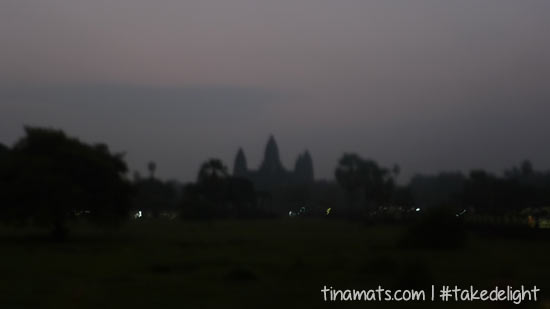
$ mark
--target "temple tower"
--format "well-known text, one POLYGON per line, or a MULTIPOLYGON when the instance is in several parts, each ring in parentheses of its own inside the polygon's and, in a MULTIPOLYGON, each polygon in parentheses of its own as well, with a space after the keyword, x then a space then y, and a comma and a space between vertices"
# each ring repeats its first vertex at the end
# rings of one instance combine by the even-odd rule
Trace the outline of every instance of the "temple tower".
POLYGON ((268 141, 266 146, 264 155, 264 159, 261 165, 259 172, 265 175, 275 175, 284 172, 284 169, 280 160, 279 152, 278 147, 273 135, 271 135, 268 141))
POLYGON ((238 177, 246 177, 248 173, 247 163, 246 158, 244 152, 240 147, 235 158, 233 170, 233 176, 238 177))

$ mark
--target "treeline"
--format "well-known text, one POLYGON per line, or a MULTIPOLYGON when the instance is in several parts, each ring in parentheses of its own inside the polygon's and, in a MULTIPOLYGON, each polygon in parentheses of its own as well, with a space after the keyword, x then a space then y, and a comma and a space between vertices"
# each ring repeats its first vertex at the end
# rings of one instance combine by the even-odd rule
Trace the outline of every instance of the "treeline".
POLYGON ((105 144, 89 145, 58 130, 27 127, 24 136, 11 147, 0 145, 0 218, 3 222, 21 225, 34 224, 49 227, 57 239, 66 236, 68 221, 83 219, 102 225, 112 226, 139 213, 140 217, 162 217, 201 220, 221 218, 256 218, 294 215, 307 216, 333 216, 374 219, 390 216, 403 216, 416 210, 443 207, 455 210, 497 215, 517 214, 526 210, 539 211, 550 205, 550 173, 535 171, 528 160, 498 176, 482 170, 475 170, 466 175, 459 172, 414 176, 408 185, 398 185, 396 181, 401 169, 397 166, 384 167, 372 160, 362 158, 356 154, 344 154, 336 165, 334 182, 320 181, 310 184, 290 184, 259 191, 250 180, 232 176, 223 162, 217 159, 209 159, 201 165, 195 182, 184 185, 174 181, 163 181, 155 177, 156 163, 148 163, 149 174, 146 178, 136 173, 130 180, 123 153, 112 153, 105 144))
POLYGON ((75 138, 66 136, 62 131, 26 127, 26 136, 17 141, 12 148, 1 146, 0 157, 0 220, 18 225, 33 224, 49 227, 56 238, 64 238, 67 232, 67 222, 83 214, 92 222, 102 225, 113 225, 126 218, 131 205, 131 197, 134 191, 131 183, 125 176, 128 170, 122 154, 112 154, 105 144, 88 145, 75 138))
POLYGON ((530 161, 524 161, 518 166, 505 171, 501 176, 482 170, 473 170, 466 174, 459 172, 443 172, 436 175, 415 175, 405 187, 396 185, 395 178, 399 172, 397 165, 391 169, 381 167, 375 162, 371 160, 366 160, 354 154, 345 154, 340 161, 335 173, 336 180, 346 191, 351 204, 355 204, 357 199, 361 207, 374 211, 382 207, 391 207, 428 208, 443 206, 473 210, 478 213, 502 215, 515 213, 527 209, 538 209, 550 206, 550 172, 535 171, 530 161))

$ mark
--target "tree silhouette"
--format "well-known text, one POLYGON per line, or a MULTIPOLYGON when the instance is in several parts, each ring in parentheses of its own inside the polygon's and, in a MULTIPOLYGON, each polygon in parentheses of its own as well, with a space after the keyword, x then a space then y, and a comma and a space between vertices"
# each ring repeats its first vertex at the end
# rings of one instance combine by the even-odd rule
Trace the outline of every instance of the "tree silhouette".
POLYGON ((9 148, 4 145, 0 143, 0 173, 7 164, 7 160, 9 153, 9 148))
MULTIPOLYGON (((364 199, 367 205, 374 205, 379 206, 383 203, 388 202, 391 198, 392 191, 394 187, 393 175, 388 169, 380 167, 374 160, 366 160, 355 154, 344 154, 340 160, 335 172, 336 181, 345 189, 349 196, 351 206, 357 198, 357 194, 362 190, 364 194, 364 199)), ((398 169, 394 167, 394 173, 397 174, 398 169)))
POLYGON ((0 144, 0 156, 4 155, 9 151, 8 147, 7 147, 1 143, 0 144))
POLYGON ((168 212, 173 211, 176 209, 178 201, 177 200, 178 196, 177 192, 179 188, 175 183, 165 182, 154 178, 142 179, 138 179, 134 180, 135 194, 133 200, 132 206, 134 210, 139 210, 144 211, 147 215, 151 215, 154 217, 158 217, 163 212, 168 212))
POLYGON ((244 217, 256 214, 256 192, 254 186, 251 181, 243 178, 229 176, 227 169, 221 160, 217 159, 210 159, 202 164, 199 171, 196 183, 186 185, 184 189, 182 205, 182 209, 183 217, 187 219, 205 219, 225 217, 244 217))
POLYGON ((200 183, 204 182, 209 181, 219 180, 227 178, 229 175, 226 167, 221 160, 217 159, 210 159, 201 165, 198 175, 197 180, 200 183))
POLYGON ((4 145, 0 143, 0 220, 2 217, 2 212, 4 214, 6 205, 4 205, 8 199, 6 197, 8 185, 7 175, 6 175, 8 164, 9 152, 10 152, 9 148, 4 145))
POLYGON ((155 173, 156 169, 156 163, 152 161, 150 161, 147 166, 150 174, 150 177, 151 179, 154 178, 155 173))
POLYGON ((349 205, 352 206, 355 201, 357 197, 357 193, 362 187, 364 183, 361 173, 361 168, 363 161, 358 155, 354 154, 344 154, 340 160, 338 165, 335 171, 335 177, 337 181, 344 189, 347 193, 349 198, 349 205))
POLYGON ((20 139, 9 153, 9 164, 4 174, 8 193, 4 197, 6 208, 2 215, 2 219, 13 222, 42 224, 51 228, 56 238, 63 238, 67 232, 67 221, 84 212, 91 221, 101 224, 115 223, 126 217, 130 199, 131 187, 125 177, 127 167, 120 154, 111 154, 107 146, 103 144, 89 145, 74 138, 68 137, 60 130, 25 127, 26 136, 20 139))

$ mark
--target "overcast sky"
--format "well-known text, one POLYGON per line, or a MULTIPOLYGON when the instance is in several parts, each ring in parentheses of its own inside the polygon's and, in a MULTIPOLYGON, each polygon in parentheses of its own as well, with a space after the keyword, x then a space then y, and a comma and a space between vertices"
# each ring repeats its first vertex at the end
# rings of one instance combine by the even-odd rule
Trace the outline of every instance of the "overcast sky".
POLYGON ((258 166, 269 134, 275 134, 284 164, 291 168, 299 152, 309 148, 313 158, 317 178, 332 178, 338 157, 344 152, 355 152, 386 165, 398 163, 406 177, 418 172, 431 173, 440 170, 467 170, 481 167, 497 172, 528 157, 538 169, 550 169, 550 0, 377 0, 154 0, 1 0, 0 5, 0 142, 9 145, 23 135, 23 125, 35 125, 59 128, 86 141, 108 143, 113 151, 125 151, 131 169, 144 171, 147 160, 156 160, 160 177, 193 181, 200 163, 210 157, 220 157, 232 168, 235 151, 242 145, 252 168, 258 166))

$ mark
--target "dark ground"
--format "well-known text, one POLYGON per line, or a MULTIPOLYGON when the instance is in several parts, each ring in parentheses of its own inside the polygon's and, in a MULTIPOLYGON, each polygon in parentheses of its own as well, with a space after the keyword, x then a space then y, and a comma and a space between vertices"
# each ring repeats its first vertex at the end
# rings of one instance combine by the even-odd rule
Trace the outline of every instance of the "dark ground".
MULTIPOLYGON (((333 220, 295 218, 282 220, 205 222, 155 221, 132 222, 115 231, 100 232, 83 225, 74 226, 68 241, 62 243, 50 242, 45 232, 31 229, 19 230, 4 227, 0 229, 0 308, 293 308, 338 307, 448 307, 514 308, 523 307, 506 303, 381 303, 377 302, 323 303, 321 289, 325 285, 337 288, 373 289, 380 285, 386 288, 409 287, 420 288, 430 284, 471 285, 481 288, 510 285, 531 287, 535 285, 541 289, 543 298, 550 299, 550 241, 517 238, 471 235, 464 249, 428 250, 404 248, 401 243, 406 230, 397 226, 370 226, 333 220)), ((550 303, 538 301, 527 305, 534 308, 547 308, 550 303)))

